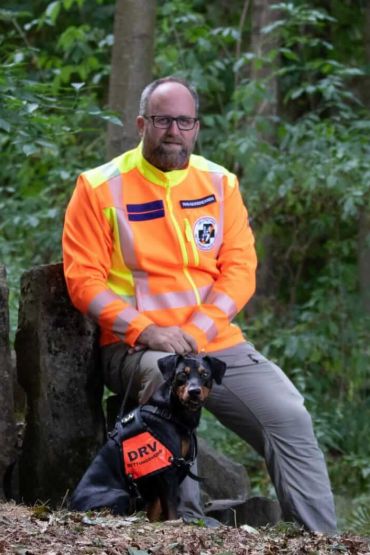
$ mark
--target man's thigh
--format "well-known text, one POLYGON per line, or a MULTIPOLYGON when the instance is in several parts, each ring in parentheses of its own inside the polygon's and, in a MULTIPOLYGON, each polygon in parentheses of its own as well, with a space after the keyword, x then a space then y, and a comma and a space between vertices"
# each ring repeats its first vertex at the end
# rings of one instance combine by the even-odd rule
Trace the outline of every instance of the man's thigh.
POLYGON ((141 351, 131 354, 128 353, 129 347, 123 343, 117 343, 102 348, 101 352, 102 366, 105 384, 113 392, 123 396, 129 387, 128 397, 132 403, 137 404, 137 403, 144 404, 164 380, 157 364, 159 359, 169 355, 169 353, 158 351, 141 351))
MULTIPOLYGON (((279 367, 268 360, 255 350, 252 344, 246 342, 230 349, 211 353, 215 357, 219 358, 227 364, 227 369, 221 385, 214 385, 205 407, 210 410, 223 424, 247 441, 262 454, 264 449, 264 434, 268 433, 283 437, 293 437, 296 432, 296 426, 295 417, 302 412, 303 398, 293 384, 279 367)), ((306 428, 310 429, 309 421, 306 428)))

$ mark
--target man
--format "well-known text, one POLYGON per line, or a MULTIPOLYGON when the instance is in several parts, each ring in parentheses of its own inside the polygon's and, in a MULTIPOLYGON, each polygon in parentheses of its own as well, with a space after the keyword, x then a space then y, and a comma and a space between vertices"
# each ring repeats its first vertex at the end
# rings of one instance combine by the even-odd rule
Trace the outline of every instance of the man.
MULTIPOLYGON (((95 318, 101 327, 102 362, 106 383, 113 391, 123 394, 128 388, 131 401, 144 403, 162 380, 156 361, 169 353, 207 352, 225 361, 228 368, 222 384, 214 388, 206 406, 221 422, 248 442, 264 457, 286 519, 293 520, 313 531, 333 532, 336 526, 333 500, 324 460, 313 433, 311 420, 303 404, 303 399, 282 370, 259 354, 231 321, 254 293, 256 261, 253 237, 235 176, 222 167, 192 153, 199 130, 197 94, 187 83, 174 77, 154 81, 143 91, 137 125, 142 141, 138 147, 95 169, 85 172, 80 176, 66 214, 63 242, 65 275, 71 299, 77 308, 95 318)), ((186 478, 182 488, 179 510, 185 520, 201 516, 198 485, 186 478)))

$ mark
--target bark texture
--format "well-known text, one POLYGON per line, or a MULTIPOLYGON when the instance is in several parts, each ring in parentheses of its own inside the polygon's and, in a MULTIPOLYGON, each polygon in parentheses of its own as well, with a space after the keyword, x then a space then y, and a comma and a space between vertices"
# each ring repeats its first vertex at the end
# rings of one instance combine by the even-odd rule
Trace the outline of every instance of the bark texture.
POLYGON ((138 135, 136 127, 136 117, 138 113, 140 96, 143 89, 151 80, 154 49, 154 38, 156 7, 156 0, 117 0, 114 24, 114 43, 112 51, 112 65, 109 88, 109 108, 120 114, 124 127, 108 124, 107 153, 109 159, 135 146, 138 141, 138 135))
MULTIPOLYGON (((252 21, 251 48, 254 54, 260 58, 264 58, 274 49, 278 48, 278 42, 276 37, 273 38, 269 35, 264 34, 262 31, 264 27, 271 24, 278 19, 278 11, 270 9, 271 3, 269 0, 253 0, 252 21)), ((264 63, 261 67, 252 66, 252 79, 258 79, 263 80, 268 94, 265 100, 259 105, 258 112, 259 115, 273 116, 277 115, 278 109, 278 84, 277 77, 272 73, 278 63, 278 59, 276 59, 269 64, 264 63)), ((270 140, 274 140, 274 134, 271 130, 266 138, 270 140)))
MULTIPOLYGON (((274 143, 276 138, 276 131, 273 118, 278 115, 279 105, 279 96, 278 81, 274 72, 281 61, 276 57, 272 62, 252 66, 251 78, 263 82, 266 93, 256 110, 255 120, 264 116, 265 122, 269 122, 260 132, 265 142, 274 143)), ((270 9, 271 3, 267 0, 253 0, 252 11, 252 20, 251 49, 258 58, 267 58, 270 51, 278 49, 278 39, 262 33, 263 28, 277 20, 279 15, 278 11, 270 9)), ((256 294, 247 306, 247 314, 252 314, 258 311, 259 305, 267 298, 276 295, 276 282, 274 274, 274 239, 269 235, 262 236, 263 255, 259 261, 257 273, 257 287, 256 294)))
POLYGON ((9 293, 6 278, 6 271, 4 266, 0 265, 0 385, 0 487, 0 499, 7 497, 9 492, 7 491, 10 481, 10 471, 16 459, 16 435, 14 411, 13 390, 13 374, 10 354, 9 337, 9 320, 8 297, 9 293))
MULTIPOLYGON (((364 205, 361 209, 359 219, 358 263, 360 288, 362 305, 366 312, 370 314, 370 251, 370 218, 369 214, 370 206, 370 196, 369 193, 364 205)), ((370 65, 370 0, 367 0, 364 5, 365 14, 364 21, 364 48, 367 65, 370 65)), ((370 105, 369 98, 370 77, 363 78, 362 96, 368 107, 370 105)))
POLYGON ((57 505, 77 483, 99 447, 104 441, 105 431, 101 400, 103 387, 100 373, 96 326, 72 307, 67 293, 61 264, 33 268, 24 274, 21 281, 21 296, 16 344, 18 378, 26 393, 27 399, 26 426, 20 465, 19 487, 21 498, 29 504, 39 499, 57 505))

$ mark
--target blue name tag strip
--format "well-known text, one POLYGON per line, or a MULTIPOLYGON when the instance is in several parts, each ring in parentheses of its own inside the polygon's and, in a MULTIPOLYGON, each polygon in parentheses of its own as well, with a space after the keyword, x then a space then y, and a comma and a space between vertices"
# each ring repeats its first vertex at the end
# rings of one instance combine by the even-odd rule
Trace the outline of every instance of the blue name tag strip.
POLYGON ((164 209, 164 205, 162 200, 161 200, 138 204, 128 204, 126 205, 128 216, 129 221, 143 221, 155 219, 164 217, 165 214, 164 209))
POLYGON ((180 204, 182 208, 191 208, 189 209, 202 207, 212 203, 216 202, 216 198, 214 194, 198 199, 186 200, 182 200, 181 199, 180 204))
POLYGON ((164 207, 162 199, 157 201, 154 201, 145 203, 137 204, 128 204, 126 205, 128 214, 129 213, 139 213, 148 212, 156 210, 163 209, 164 207))
POLYGON ((128 217, 129 221, 142 221, 155 219, 159 218, 164 217, 165 213, 164 210, 156 210, 156 211, 134 214, 128 214, 128 217))

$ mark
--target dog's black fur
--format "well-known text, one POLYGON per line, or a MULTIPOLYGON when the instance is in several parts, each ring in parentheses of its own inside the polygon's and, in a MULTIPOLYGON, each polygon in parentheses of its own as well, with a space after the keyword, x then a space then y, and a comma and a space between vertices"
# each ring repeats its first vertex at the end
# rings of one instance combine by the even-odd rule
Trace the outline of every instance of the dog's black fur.
POLYGON ((148 517, 152 521, 162 519, 167 520, 177 518, 177 496, 178 486, 189 472, 189 468, 196 455, 196 442, 194 431, 198 425, 202 407, 211 389, 213 380, 220 385, 227 366, 221 361, 213 357, 170 355, 159 360, 158 363, 165 380, 146 405, 139 407, 118 421, 115 428, 107 442, 99 452, 87 470, 70 499, 70 509, 82 511, 103 508, 110 508, 114 514, 128 515, 132 509, 132 501, 138 492, 142 501, 136 505, 136 509, 146 508, 148 517), (134 483, 124 471, 122 452, 122 437, 125 432, 130 437, 130 427, 140 421, 144 429, 150 429, 154 436, 176 454, 172 465, 141 478, 134 483))

